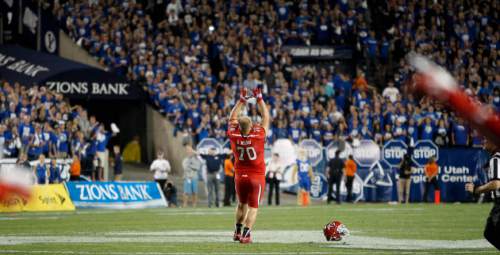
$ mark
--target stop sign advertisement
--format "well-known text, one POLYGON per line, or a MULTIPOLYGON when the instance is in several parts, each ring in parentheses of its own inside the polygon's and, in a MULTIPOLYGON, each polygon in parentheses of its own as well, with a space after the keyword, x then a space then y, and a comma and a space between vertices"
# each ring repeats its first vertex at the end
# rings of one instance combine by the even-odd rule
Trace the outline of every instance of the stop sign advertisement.
POLYGON ((315 166, 320 163, 323 158, 322 146, 319 143, 312 139, 305 139, 300 143, 299 147, 305 149, 307 152, 308 158, 311 163, 315 166))
POLYGON ((438 146, 431 141, 429 140, 421 140, 416 143, 412 153, 412 157, 411 158, 414 163, 418 166, 421 167, 425 166, 431 157, 435 157, 437 161, 439 158, 439 150, 438 146))
MULTIPOLYGON (((352 192, 353 199, 356 203, 364 198, 364 182, 362 178, 360 178, 356 173, 354 178, 352 192)), ((347 197, 347 189, 345 183, 345 179, 344 177, 341 181, 340 188, 340 196, 342 201, 345 201, 347 197)), ((332 188, 333 191, 332 194, 333 199, 336 200, 336 185, 333 185, 332 188)))
POLYGON ((355 161, 362 167, 371 167, 372 165, 380 160, 380 147, 372 140, 361 140, 359 146, 355 147, 353 151, 353 156, 355 161))
POLYGON ((384 144, 382 151, 382 157, 393 167, 399 167, 403 159, 405 154, 407 153, 408 149, 407 145, 402 141, 400 140, 390 140, 384 144))
POLYGON ((340 150, 341 152, 339 155, 340 158, 344 159, 346 158, 353 153, 352 146, 351 148, 350 144, 344 141, 334 141, 329 144, 326 148, 326 155, 328 160, 333 159, 337 150, 340 150))
POLYGON ((326 176, 321 173, 315 172, 314 175, 313 179, 311 181, 311 187, 310 194, 313 199, 320 199, 326 196, 327 195, 328 187, 328 182, 326 176))
POLYGON ((215 153, 220 154, 223 152, 223 148, 222 146, 216 139, 212 138, 206 138, 202 140, 201 140, 197 146, 196 149, 198 153, 203 154, 208 154, 209 149, 211 148, 215 148, 217 152, 215 153))

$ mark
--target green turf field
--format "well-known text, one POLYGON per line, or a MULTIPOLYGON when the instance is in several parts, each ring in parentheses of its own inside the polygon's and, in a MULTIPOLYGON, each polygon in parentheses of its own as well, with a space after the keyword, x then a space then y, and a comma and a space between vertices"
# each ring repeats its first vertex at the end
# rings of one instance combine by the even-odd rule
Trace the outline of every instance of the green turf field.
POLYGON ((482 239, 482 230, 491 205, 464 204, 430 205, 418 204, 410 205, 366 204, 345 205, 313 206, 308 208, 290 207, 262 207, 253 234, 255 243, 246 246, 231 242, 233 227, 233 208, 159 209, 112 211, 106 210, 81 210, 65 213, 42 213, 0 214, 0 254, 139 254, 143 255, 184 254, 365 254, 499 254, 482 239), (351 230, 351 236, 344 242, 324 242, 321 228, 333 217, 341 221, 351 230))

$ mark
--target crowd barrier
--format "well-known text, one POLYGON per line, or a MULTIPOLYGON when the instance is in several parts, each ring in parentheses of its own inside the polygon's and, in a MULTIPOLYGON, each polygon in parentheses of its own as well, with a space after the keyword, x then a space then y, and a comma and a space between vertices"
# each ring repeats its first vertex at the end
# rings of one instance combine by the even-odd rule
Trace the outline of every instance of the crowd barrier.
POLYGON ((24 211, 29 212, 56 211, 74 211, 75 207, 69 196, 65 187, 61 184, 52 184, 48 185, 34 185, 31 197, 27 200, 24 200, 18 197, 12 197, 7 201, 0 203, 0 212, 20 212, 24 211))
MULTIPOLYGON (((341 158, 345 158, 349 155, 353 155, 358 168, 353 185, 353 193, 355 201, 380 202, 398 201, 397 194, 399 174, 399 166, 403 157, 407 153, 411 153, 412 166, 410 202, 419 202, 423 200, 424 180, 424 166, 431 157, 435 157, 439 166, 438 181, 440 189, 441 200, 445 202, 457 202, 470 201, 471 197, 464 189, 465 182, 486 183, 486 174, 483 168, 487 163, 489 159, 488 153, 481 149, 461 147, 439 147, 430 141, 419 141, 411 147, 399 140, 388 141, 384 146, 379 146, 371 140, 363 140, 354 145, 346 142, 333 142, 325 147, 310 139, 303 140, 300 144, 295 145, 285 138, 265 148, 266 162, 269 162, 272 153, 278 153, 284 168, 283 179, 279 186, 283 191, 296 192, 297 184, 292 182, 292 171, 298 147, 306 149, 309 161, 313 164, 314 174, 311 190, 311 196, 315 199, 326 199, 328 184, 325 172, 327 163, 339 149, 341 158)), ((41 211, 66 211, 78 208, 100 208, 121 209, 167 207, 167 202, 157 182, 68 182, 64 184, 40 185, 34 186, 33 194, 30 199, 26 201, 15 197, 0 204, 0 212, 41 211)), ((198 152, 206 152, 210 147, 214 147, 221 153, 228 153, 229 142, 221 143, 217 139, 208 138, 200 142, 197 147, 198 152)), ((3 170, 9 169, 5 166, 15 163, 5 159, 0 161, 3 170)), ((340 195, 345 199, 346 189, 342 180, 340 195)), ((434 192, 431 190, 429 199, 433 199, 434 192)), ((69 163, 60 161, 60 164, 66 165, 69 163)))
POLYGON ((14 196, 0 203, 0 212, 24 212, 59 211, 72 211, 76 208, 94 208, 125 209, 148 208, 166 207, 167 203, 162 191, 156 182, 68 182, 64 184, 34 185, 31 197, 27 200, 14 196))
MULTIPOLYGON (((425 180, 424 167, 431 157, 435 157, 439 166, 438 180, 441 193, 441 202, 459 202, 468 201, 472 199, 463 186, 468 182, 484 183, 487 177, 482 167, 489 161, 488 153, 481 149, 466 147, 440 147, 428 140, 421 140, 410 146, 400 140, 391 140, 380 146, 371 140, 362 140, 354 144, 341 141, 336 141, 324 147, 313 139, 302 140, 299 144, 293 144, 287 139, 280 139, 270 146, 266 146, 266 163, 273 153, 279 153, 281 162, 284 166, 283 181, 279 184, 282 190, 290 192, 296 192, 297 184, 292 182, 292 167, 296 159, 296 152, 298 147, 303 148, 308 152, 308 158, 313 165, 314 173, 311 190, 311 196, 316 199, 326 199, 328 184, 326 176, 326 167, 329 160, 334 157, 336 151, 341 150, 340 157, 345 159, 349 155, 353 155, 358 168, 353 185, 353 193, 355 201, 381 202, 398 201, 397 194, 399 174, 399 166, 405 153, 411 153, 412 169, 410 195, 410 202, 422 202, 425 180)), ((222 142, 212 138, 208 138, 201 141, 196 148, 200 152, 206 152, 210 147, 214 147, 221 153, 227 153, 229 148, 229 141, 222 142)), ((340 195, 344 200, 347 192, 342 180, 340 195)), ((433 199, 434 193, 431 189, 429 200, 433 199)))

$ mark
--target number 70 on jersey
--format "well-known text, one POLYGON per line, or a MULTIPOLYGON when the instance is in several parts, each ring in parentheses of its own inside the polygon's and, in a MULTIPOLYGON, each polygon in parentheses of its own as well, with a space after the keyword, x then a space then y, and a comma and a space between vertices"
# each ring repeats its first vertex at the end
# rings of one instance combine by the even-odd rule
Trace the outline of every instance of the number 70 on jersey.
POLYGON ((255 160, 257 157, 256 151, 255 151, 254 147, 246 147, 236 146, 237 151, 238 155, 238 159, 241 161, 246 160, 255 160))

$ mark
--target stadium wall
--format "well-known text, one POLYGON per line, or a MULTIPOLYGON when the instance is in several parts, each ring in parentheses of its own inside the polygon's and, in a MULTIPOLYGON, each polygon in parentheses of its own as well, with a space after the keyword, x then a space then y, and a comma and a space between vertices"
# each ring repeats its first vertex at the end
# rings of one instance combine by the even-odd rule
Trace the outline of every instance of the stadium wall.
POLYGON ((147 132, 147 140, 146 142, 147 146, 146 150, 148 163, 153 161, 158 150, 163 150, 172 167, 172 171, 171 174, 176 174, 178 175, 182 173, 182 161, 186 154, 182 142, 182 137, 173 135, 174 126, 162 115, 157 111, 148 105, 146 110, 147 114, 147 122, 146 126, 147 132))
POLYGON ((83 49, 77 45, 61 30, 59 32, 59 41, 60 45, 59 50, 59 56, 71 60, 85 64, 102 70, 106 69, 102 66, 92 57, 83 49))
MULTIPOLYGON (((72 103, 83 105, 88 110, 90 114, 95 115, 99 121, 104 123, 107 129, 112 122, 117 124, 121 130, 120 134, 116 138, 112 138, 111 144, 120 144, 121 149, 136 136, 140 137, 141 148, 146 148, 150 146, 146 143, 146 128, 144 124, 146 120, 144 102, 140 101, 136 101, 120 100, 117 96, 116 100, 100 100, 97 98, 72 99, 72 103), (102 109, 108 109, 103 112, 102 109)), ((103 70, 106 70, 89 53, 79 46, 60 29, 59 34, 60 41, 59 56, 64 58, 84 64, 103 70)), ((148 153, 142 152, 142 162, 148 162, 148 153)), ((107 168, 105 173, 109 172, 107 168)))
MULTIPOLYGON (((182 173, 182 160, 185 155, 185 151, 178 148, 182 148, 182 138, 173 136, 173 125, 165 119, 166 118, 150 106, 146 104, 145 110, 146 114, 146 123, 145 127, 139 122, 145 120, 137 116, 134 118, 130 119, 131 116, 127 114, 128 124, 126 120, 114 120, 122 129, 122 133, 120 136, 120 143, 122 147, 131 140, 134 135, 139 135, 141 141, 142 153, 142 160, 145 162, 151 162, 155 157, 156 153, 160 148, 164 151, 167 158, 171 163, 173 173, 182 173), (128 123, 138 128, 131 132, 127 132, 127 129, 132 128, 128 123)), ((104 70, 104 67, 99 64, 96 60, 74 42, 61 30, 59 35, 60 40, 59 55, 64 58, 86 64, 104 70)), ((92 104, 89 103, 85 105, 91 110, 93 109, 92 104)))

